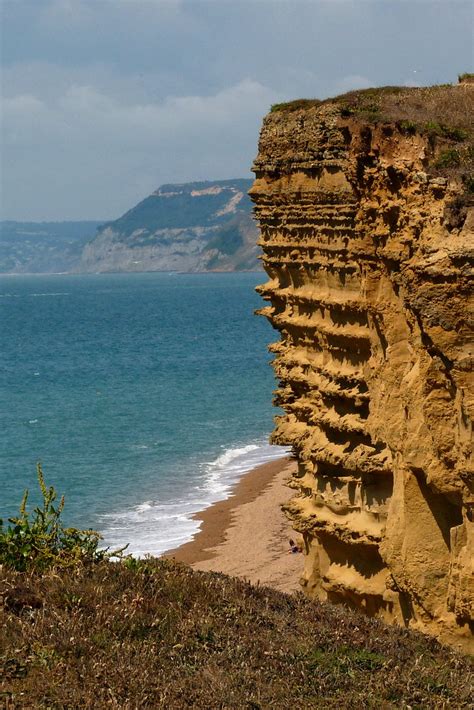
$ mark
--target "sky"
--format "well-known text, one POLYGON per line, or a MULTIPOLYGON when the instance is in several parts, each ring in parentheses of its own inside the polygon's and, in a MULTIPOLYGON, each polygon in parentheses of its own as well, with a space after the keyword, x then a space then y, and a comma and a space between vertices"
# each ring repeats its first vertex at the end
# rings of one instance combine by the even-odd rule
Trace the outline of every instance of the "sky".
POLYGON ((249 177, 262 119, 273 103, 299 98, 323 98, 355 88, 388 85, 425 85, 456 82, 458 73, 474 70, 474 0, 0 0, 2 25, 1 46, 1 189, 0 218, 27 221, 100 219, 115 219, 164 183, 249 177))

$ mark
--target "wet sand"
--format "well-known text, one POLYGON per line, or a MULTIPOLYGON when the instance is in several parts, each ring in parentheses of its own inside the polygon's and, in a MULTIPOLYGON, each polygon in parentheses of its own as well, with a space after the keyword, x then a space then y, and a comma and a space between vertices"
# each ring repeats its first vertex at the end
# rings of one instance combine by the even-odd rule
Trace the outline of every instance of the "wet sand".
POLYGON ((201 530, 192 541, 165 555, 190 565, 195 569, 220 572, 244 578, 251 582, 273 587, 281 591, 290 592, 299 590, 298 580, 302 571, 303 562, 301 554, 288 554, 289 547, 288 540, 297 537, 279 507, 295 493, 284 484, 296 464, 288 458, 283 458, 258 467, 248 473, 236 484, 230 498, 217 503, 195 516, 202 524, 201 530))

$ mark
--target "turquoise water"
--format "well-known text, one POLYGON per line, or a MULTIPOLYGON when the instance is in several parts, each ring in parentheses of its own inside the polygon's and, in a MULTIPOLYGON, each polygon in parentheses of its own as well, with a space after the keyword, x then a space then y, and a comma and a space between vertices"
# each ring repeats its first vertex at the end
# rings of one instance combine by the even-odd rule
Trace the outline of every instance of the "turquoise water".
POLYGON ((274 383, 266 345, 275 338, 267 321, 252 314, 261 303, 253 288, 265 278, 262 274, 104 274, 2 277, 0 284, 0 431, 0 518, 16 513, 24 487, 36 490, 35 462, 41 460, 47 482, 66 495, 65 518, 70 525, 100 529, 109 545, 129 543, 131 552, 157 554, 191 538, 199 526, 190 515, 229 494, 229 486, 252 465, 283 455, 282 449, 266 444, 274 413, 271 402, 274 383))

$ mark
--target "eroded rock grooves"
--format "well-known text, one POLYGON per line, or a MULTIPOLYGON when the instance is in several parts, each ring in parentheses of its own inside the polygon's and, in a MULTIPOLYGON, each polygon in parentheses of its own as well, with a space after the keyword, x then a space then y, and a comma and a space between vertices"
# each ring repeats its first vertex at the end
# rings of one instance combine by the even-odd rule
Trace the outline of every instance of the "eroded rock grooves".
POLYGON ((270 279, 257 290, 269 304, 260 311, 280 333, 282 339, 270 347, 279 384, 274 402, 285 411, 276 421, 273 442, 292 445, 299 471, 290 484, 298 491, 285 510, 306 543, 302 584, 311 596, 350 604, 382 618, 436 634, 444 640, 472 650, 473 610, 472 556, 474 531, 471 445, 473 408, 472 332, 468 321, 473 312, 469 250, 473 242, 474 208, 468 203, 452 224, 449 211, 464 188, 457 178, 433 176, 428 165, 434 146, 422 130, 409 130, 387 121, 373 123, 343 112, 337 99, 318 106, 269 114, 264 121, 254 168, 256 179, 250 192, 260 226, 264 267, 270 279))

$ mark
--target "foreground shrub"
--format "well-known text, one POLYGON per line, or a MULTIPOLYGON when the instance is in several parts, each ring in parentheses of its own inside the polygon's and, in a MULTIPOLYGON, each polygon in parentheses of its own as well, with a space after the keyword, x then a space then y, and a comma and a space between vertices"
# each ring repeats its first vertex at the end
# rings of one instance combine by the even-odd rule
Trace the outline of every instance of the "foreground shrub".
POLYGON ((38 481, 42 496, 42 505, 35 508, 31 517, 27 510, 28 490, 24 493, 18 517, 9 518, 10 525, 6 528, 0 518, 0 564, 10 569, 18 571, 34 570, 43 571, 51 567, 65 567, 86 562, 95 562, 100 561, 114 553, 98 549, 101 536, 98 532, 91 530, 82 530, 63 526, 61 516, 64 506, 64 495, 60 500, 58 505, 54 506, 57 496, 54 487, 46 487, 41 466, 38 462, 37 467, 38 481))

